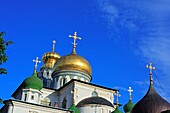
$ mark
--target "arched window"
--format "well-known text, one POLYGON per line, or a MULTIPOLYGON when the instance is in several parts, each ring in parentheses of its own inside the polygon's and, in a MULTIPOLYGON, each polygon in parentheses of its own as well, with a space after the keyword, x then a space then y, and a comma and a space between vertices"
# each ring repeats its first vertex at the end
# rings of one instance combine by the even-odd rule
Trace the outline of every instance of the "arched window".
POLYGON ((66 78, 63 78, 63 86, 66 82, 66 78))
POLYGON ((60 87, 64 85, 65 83, 66 85, 66 78, 62 78, 60 82, 60 87))
POLYGON ((66 108, 67 101, 65 96, 65 98, 63 100, 62 104, 62 108, 66 108))
POLYGON ((104 111, 102 107, 101 109, 101 113, 104 113, 104 111))
POLYGON ((27 98, 27 94, 25 94, 24 96, 24 100, 25 102, 27 98))
POLYGON ((92 92, 92 97, 94 97, 98 96, 98 93, 95 91, 92 92))
POLYGON ((47 72, 47 78, 49 76, 49 72, 47 72))

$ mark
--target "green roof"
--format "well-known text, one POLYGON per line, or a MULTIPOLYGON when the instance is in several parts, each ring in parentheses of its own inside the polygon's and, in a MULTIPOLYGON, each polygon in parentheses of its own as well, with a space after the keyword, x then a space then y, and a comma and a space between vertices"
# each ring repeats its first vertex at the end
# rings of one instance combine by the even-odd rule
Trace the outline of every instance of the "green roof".
POLYGON ((115 110, 116 111, 110 112, 113 113, 122 113, 119 109, 118 105, 115 110))
POLYGON ((25 79, 23 85, 24 83, 24 88, 27 88, 25 89, 30 88, 38 90, 41 90, 43 86, 43 85, 42 81, 38 78, 36 72, 35 72, 32 74, 33 75, 25 79))
POLYGON ((130 101, 126 104, 125 104, 123 108, 125 112, 130 112, 132 109, 134 105, 132 101, 133 100, 128 100, 130 101))
POLYGON ((74 112, 72 113, 80 113, 79 109, 73 104, 72 105, 69 109, 70 110, 74 112))

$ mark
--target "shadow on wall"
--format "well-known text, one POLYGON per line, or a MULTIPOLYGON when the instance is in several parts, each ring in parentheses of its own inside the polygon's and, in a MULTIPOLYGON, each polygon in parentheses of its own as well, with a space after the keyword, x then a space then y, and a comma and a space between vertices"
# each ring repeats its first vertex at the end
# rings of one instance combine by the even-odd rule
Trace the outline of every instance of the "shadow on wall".
POLYGON ((163 111, 160 113, 170 113, 170 110, 166 110, 168 111, 163 111))

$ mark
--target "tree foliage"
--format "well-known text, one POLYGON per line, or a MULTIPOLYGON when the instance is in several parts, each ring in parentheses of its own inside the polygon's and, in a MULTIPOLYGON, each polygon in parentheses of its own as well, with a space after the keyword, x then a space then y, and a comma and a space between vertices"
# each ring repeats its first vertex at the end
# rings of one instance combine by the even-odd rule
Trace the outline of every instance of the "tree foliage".
MULTIPOLYGON (((0 64, 1 66, 4 62, 5 64, 8 59, 8 57, 5 52, 7 46, 11 44, 13 44, 13 42, 11 41, 5 41, 3 37, 6 33, 4 32, 0 32, 0 64)), ((7 70, 5 68, 1 67, 0 68, 0 74, 7 74, 7 70)))
POLYGON ((3 101, 0 97, 0 104, 3 104, 3 101))

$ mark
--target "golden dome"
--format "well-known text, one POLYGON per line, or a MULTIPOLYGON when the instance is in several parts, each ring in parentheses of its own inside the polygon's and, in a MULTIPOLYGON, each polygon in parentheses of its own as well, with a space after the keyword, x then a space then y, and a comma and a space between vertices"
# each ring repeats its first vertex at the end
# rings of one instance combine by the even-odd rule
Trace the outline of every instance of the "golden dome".
POLYGON ((80 71, 86 73, 91 76, 92 72, 91 66, 90 65, 88 61, 84 58, 74 53, 67 55, 62 57, 59 59, 58 60, 55 65, 56 65, 55 69, 56 71, 61 70, 75 70, 80 71))
POLYGON ((54 52, 48 52, 44 54, 42 58, 43 62, 44 62, 44 66, 42 67, 52 68, 53 68, 53 67, 55 63, 61 56, 58 54, 54 52))
POLYGON ((43 55, 42 58, 43 63, 44 61, 44 66, 42 67, 52 68, 53 68, 53 67, 55 63, 61 56, 55 52, 54 51, 56 41, 54 39, 53 42, 52 52, 48 52, 43 55))

